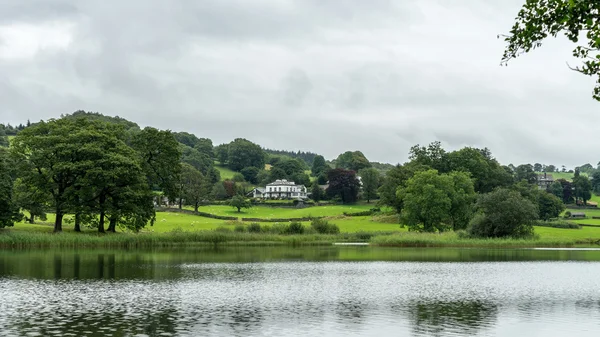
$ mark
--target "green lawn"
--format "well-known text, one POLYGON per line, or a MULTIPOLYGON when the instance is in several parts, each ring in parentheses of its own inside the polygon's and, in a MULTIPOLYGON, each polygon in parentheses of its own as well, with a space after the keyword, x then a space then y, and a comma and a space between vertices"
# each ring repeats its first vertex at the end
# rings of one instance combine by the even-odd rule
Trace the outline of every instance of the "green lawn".
MULTIPOLYGON (((552 176, 554 180, 560 179, 564 179, 568 181, 572 181, 574 174, 575 173, 561 172, 554 172, 550 173, 546 173, 552 176)), ((587 173, 581 173, 581 175, 587 176, 587 173)), ((543 174, 543 172, 535 172, 538 174, 543 174)))
POLYGON ((221 180, 232 179, 236 172, 224 166, 218 165, 213 166, 220 172, 221 180))
POLYGON ((256 206, 249 209, 242 209, 242 212, 237 212, 237 210, 230 206, 220 205, 212 205, 200 207, 199 211, 217 215, 254 218, 296 218, 312 216, 314 217, 327 216, 334 216, 341 215, 345 212, 349 213, 366 211, 376 206, 373 204, 361 204, 357 205, 339 205, 321 206, 309 207, 300 209, 292 208, 278 208, 263 206, 256 206))

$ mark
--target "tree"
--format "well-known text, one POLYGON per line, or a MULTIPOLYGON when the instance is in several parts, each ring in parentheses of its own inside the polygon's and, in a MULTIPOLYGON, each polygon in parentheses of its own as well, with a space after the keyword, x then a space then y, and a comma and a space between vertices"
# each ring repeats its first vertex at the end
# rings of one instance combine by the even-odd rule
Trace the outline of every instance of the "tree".
POLYGON ((409 158, 413 163, 418 164, 425 166, 428 166, 441 172, 448 172, 447 158, 447 154, 445 150, 441 147, 441 142, 436 141, 431 143, 426 147, 418 144, 411 147, 409 153, 409 158))
POLYGON ((224 182, 216 182, 213 186, 212 190, 211 191, 211 198, 218 200, 223 200, 227 198, 228 196, 227 192, 223 183, 224 182))
POLYGON ((9 147, 10 143, 9 144, 9 140, 3 128, 0 128, 0 147, 9 147))
POLYGON ((515 177, 517 181, 525 180, 527 183, 531 184, 535 184, 537 181, 537 175, 534 170, 533 166, 530 164, 522 164, 524 165, 519 165, 515 170, 515 177))
POLYGON ((469 229, 469 233, 476 237, 513 237, 518 238, 529 237, 533 235, 533 223, 538 217, 538 209, 533 203, 519 194, 519 192, 501 188, 490 193, 481 195, 476 206, 478 212, 471 222, 469 229))
POLYGON ((230 201, 230 206, 237 208, 237 212, 241 212, 241 208, 245 208, 247 209, 251 207, 251 204, 244 197, 239 195, 235 195, 230 201))
POLYGON ((42 219, 46 219, 46 208, 50 208, 51 204, 51 196, 46 191, 35 188, 35 186, 24 184, 21 179, 17 179, 14 184, 13 199, 16 205, 23 210, 27 211, 29 214, 28 222, 32 225, 35 221, 35 217, 39 217, 42 219))
POLYGON ((554 181, 549 187, 549 190, 547 190, 562 201, 560 202, 564 201, 564 197, 563 188, 562 184, 558 181, 554 181))
POLYGON ((227 163, 230 169, 240 172, 244 167, 253 167, 262 168, 265 164, 265 154, 260 146, 242 138, 238 138, 231 142, 228 146, 227 163))
POLYGON ((231 180, 226 180, 222 182, 222 184, 226 192, 226 197, 229 198, 230 198, 236 195, 237 193, 237 187, 235 182, 231 180))
POLYGON ((591 180, 592 188, 593 192, 597 195, 599 195, 600 193, 600 170, 597 170, 593 172, 591 180))
POLYGON ((587 205, 587 201, 591 199, 592 184, 588 177, 579 174, 573 178, 573 186, 575 190, 575 200, 578 204, 580 199, 582 204, 587 205))
POLYGON ((163 131, 149 127, 146 128, 134 136, 132 145, 139 155, 142 167, 147 177, 150 186, 158 188, 170 199, 177 199, 179 191, 177 187, 181 170, 181 163, 180 165, 181 154, 178 143, 171 131, 163 131))
POLYGON ((318 184, 314 183, 311 190, 311 198, 316 202, 320 202, 318 201, 322 200, 324 192, 318 184))
POLYGON ((0 228, 11 226, 13 226, 15 222, 19 221, 21 217, 18 206, 14 204, 12 199, 14 178, 11 174, 10 164, 8 160, 8 155, 5 150, 0 148, 0 228))
POLYGON ((556 167, 553 165, 548 165, 546 166, 545 167, 544 172, 550 172, 548 173, 554 172, 556 171, 556 167))
POLYGON ((269 171, 269 180, 272 182, 276 180, 282 179, 286 179, 288 177, 287 176, 286 172, 282 169, 278 167, 272 167, 269 171))
POLYGON ((359 174, 362 180, 362 185, 363 197, 369 202, 377 197, 377 191, 379 186, 380 178, 379 173, 376 169, 372 168, 367 168, 360 171, 359 174))
POLYGON ((361 151, 348 151, 339 155, 335 162, 336 164, 336 168, 342 168, 348 170, 352 170, 356 172, 362 169, 372 167, 368 160, 361 151))
POLYGON ((204 175, 208 175, 213 168, 213 160, 209 156, 205 154, 200 152, 194 148, 189 147, 184 145, 180 145, 180 149, 182 156, 181 161, 190 165, 201 172, 204 175))
POLYGON ((324 173, 328 167, 325 160, 323 156, 319 155, 316 155, 313 160, 312 169, 311 167, 311 172, 313 176, 317 177, 322 173, 324 173))
POLYGON ((356 202, 360 188, 360 183, 356 176, 356 172, 351 170, 347 170, 340 168, 330 170, 328 174, 329 186, 326 191, 326 192, 330 198, 338 197, 344 204, 356 202))
POLYGON ((235 173, 232 178, 233 181, 239 183, 245 182, 245 179, 243 174, 239 173, 235 173))
POLYGON ((83 160, 91 153, 97 152, 93 142, 87 143, 89 131, 94 128, 93 122, 82 119, 62 119, 41 122, 20 132, 15 138, 11 150, 18 161, 20 178, 24 184, 31 187, 52 195, 55 217, 54 232, 62 231, 63 216, 69 211, 71 197, 77 194, 78 190, 76 186, 80 179, 85 175, 90 163, 83 160))
POLYGON ((270 175, 270 171, 263 169, 261 171, 260 169, 256 176, 256 183, 261 185, 264 186, 273 181, 271 180, 270 175))
POLYGON ((573 51, 573 56, 582 59, 582 65, 571 69, 589 76, 597 76, 596 86, 593 95, 596 100, 600 100, 600 18, 598 14, 600 10, 600 2, 596 1, 570 0, 527 0, 517 15, 516 20, 508 35, 503 35, 507 46, 502 57, 502 63, 507 64, 510 60, 541 46, 543 40, 550 36, 555 37, 562 32, 566 37, 574 43, 578 43, 584 32, 585 34, 585 42, 578 45, 573 51))
POLYGON ((180 200, 185 200, 186 204, 194 206, 194 211, 197 212, 201 201, 206 198, 209 192, 210 184, 200 171, 189 165, 183 165, 181 177, 181 186, 182 188, 180 200))
POLYGON ((556 182, 560 183, 563 189, 562 193, 563 197, 563 203, 568 204, 569 204, 573 203, 574 199, 574 192, 573 194, 574 188, 572 182, 568 181, 564 179, 557 179, 556 182))
POLYGON ((258 184, 259 182, 257 178, 258 175, 260 171, 260 169, 255 167, 247 167, 243 169, 242 168, 241 173, 245 180, 253 184, 258 184))
POLYGON ((199 138, 196 143, 194 147, 197 151, 204 155, 212 160, 215 156, 214 155, 214 147, 211 139, 205 138, 199 138))
POLYGON ((495 188, 509 186, 513 181, 512 174, 505 169, 491 156, 491 152, 487 149, 481 149, 466 147, 462 149, 445 154, 445 165, 447 172, 456 171, 469 172, 473 180, 475 191, 479 193, 486 193, 491 191, 495 188))
POLYGON ((214 156, 218 161, 219 161, 221 165, 225 165, 227 164, 228 156, 228 144, 222 144, 217 146, 213 148, 214 156))
POLYGON ((299 174, 303 174, 306 168, 306 164, 302 161, 298 159, 294 158, 288 159, 283 159, 274 164, 271 169, 278 168, 285 172, 286 176, 291 180, 293 176, 299 174))
POLYGON ((449 174, 438 174, 437 170, 431 169, 415 173, 413 177, 407 180, 405 187, 400 187, 397 192, 398 198, 402 200, 403 204, 401 215, 402 219, 407 226, 413 230, 432 232, 438 231, 442 232, 452 228, 458 229, 464 228, 470 219, 471 209, 475 194, 472 182, 467 174, 462 172, 453 172, 449 174))
POLYGON ((542 164, 538 163, 535 163, 533 166, 534 171, 536 172, 540 172, 544 169, 543 168, 542 164))
POLYGON ((562 199, 548 192, 540 190, 537 190, 537 195, 538 217, 541 219, 546 221, 552 218, 556 218, 564 211, 565 207, 562 201, 562 199))

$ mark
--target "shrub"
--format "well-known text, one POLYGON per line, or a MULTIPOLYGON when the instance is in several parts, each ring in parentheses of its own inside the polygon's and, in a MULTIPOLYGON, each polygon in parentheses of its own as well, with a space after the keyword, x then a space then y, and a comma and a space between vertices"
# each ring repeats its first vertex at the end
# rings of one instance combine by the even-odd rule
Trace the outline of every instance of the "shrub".
POLYGON ((220 226, 216 228, 215 231, 218 232, 228 233, 231 232, 231 229, 227 227, 223 226, 220 226))
POLYGON ((322 234, 339 234, 340 231, 338 226, 334 224, 330 224, 327 220, 323 219, 315 219, 311 221, 311 226, 317 233, 322 234))
POLYGON ((521 196, 520 193, 506 189, 498 189, 490 193, 480 196, 477 206, 479 213, 470 221, 469 234, 475 237, 503 237, 524 238, 533 236, 533 224, 538 216, 538 209, 533 203, 521 196))
POLYGON ((291 222, 287 227, 286 234, 303 234, 305 229, 303 225, 299 222, 291 222))
POLYGON ((237 232, 246 232, 246 227, 243 225, 239 224, 235 226, 234 231, 237 232))
POLYGON ((280 223, 276 223, 270 228, 269 232, 273 233, 274 234, 286 234, 288 230, 288 225, 286 224, 280 223))
POLYGON ((368 232, 364 232, 360 231, 362 232, 357 232, 356 235, 357 239, 365 241, 369 241, 372 238, 373 234, 368 232))
POLYGON ((252 224, 248 225, 248 229, 247 227, 248 232, 253 233, 260 233, 261 231, 261 225, 258 223, 250 223, 252 224))
POLYGON ((565 213, 564 218, 570 218, 572 214, 570 213, 572 212, 568 211, 566 212, 565 213))

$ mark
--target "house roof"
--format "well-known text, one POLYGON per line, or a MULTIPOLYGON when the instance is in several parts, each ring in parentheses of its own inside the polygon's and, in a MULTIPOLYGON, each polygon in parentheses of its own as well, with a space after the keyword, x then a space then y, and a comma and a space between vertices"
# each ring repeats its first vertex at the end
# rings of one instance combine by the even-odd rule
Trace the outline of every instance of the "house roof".
POLYGON ((271 183, 267 184, 267 186, 292 186, 296 185, 295 182, 286 180, 286 179, 279 179, 271 183))
POLYGON ((538 180, 554 180, 552 175, 550 174, 546 174, 545 176, 542 172, 542 174, 538 174, 537 176, 538 180))
POLYGON ((575 212, 571 213, 571 216, 585 216, 585 213, 581 212, 575 212))

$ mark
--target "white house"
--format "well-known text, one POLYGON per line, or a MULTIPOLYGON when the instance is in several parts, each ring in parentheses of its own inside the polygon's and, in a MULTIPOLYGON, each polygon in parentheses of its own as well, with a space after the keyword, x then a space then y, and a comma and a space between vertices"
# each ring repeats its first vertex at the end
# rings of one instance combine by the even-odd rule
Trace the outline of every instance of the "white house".
POLYGON ((307 188, 303 185, 297 185, 292 181, 283 180, 277 180, 269 184, 264 188, 255 188, 251 193, 254 198, 273 199, 283 198, 290 199, 307 199, 307 188))

